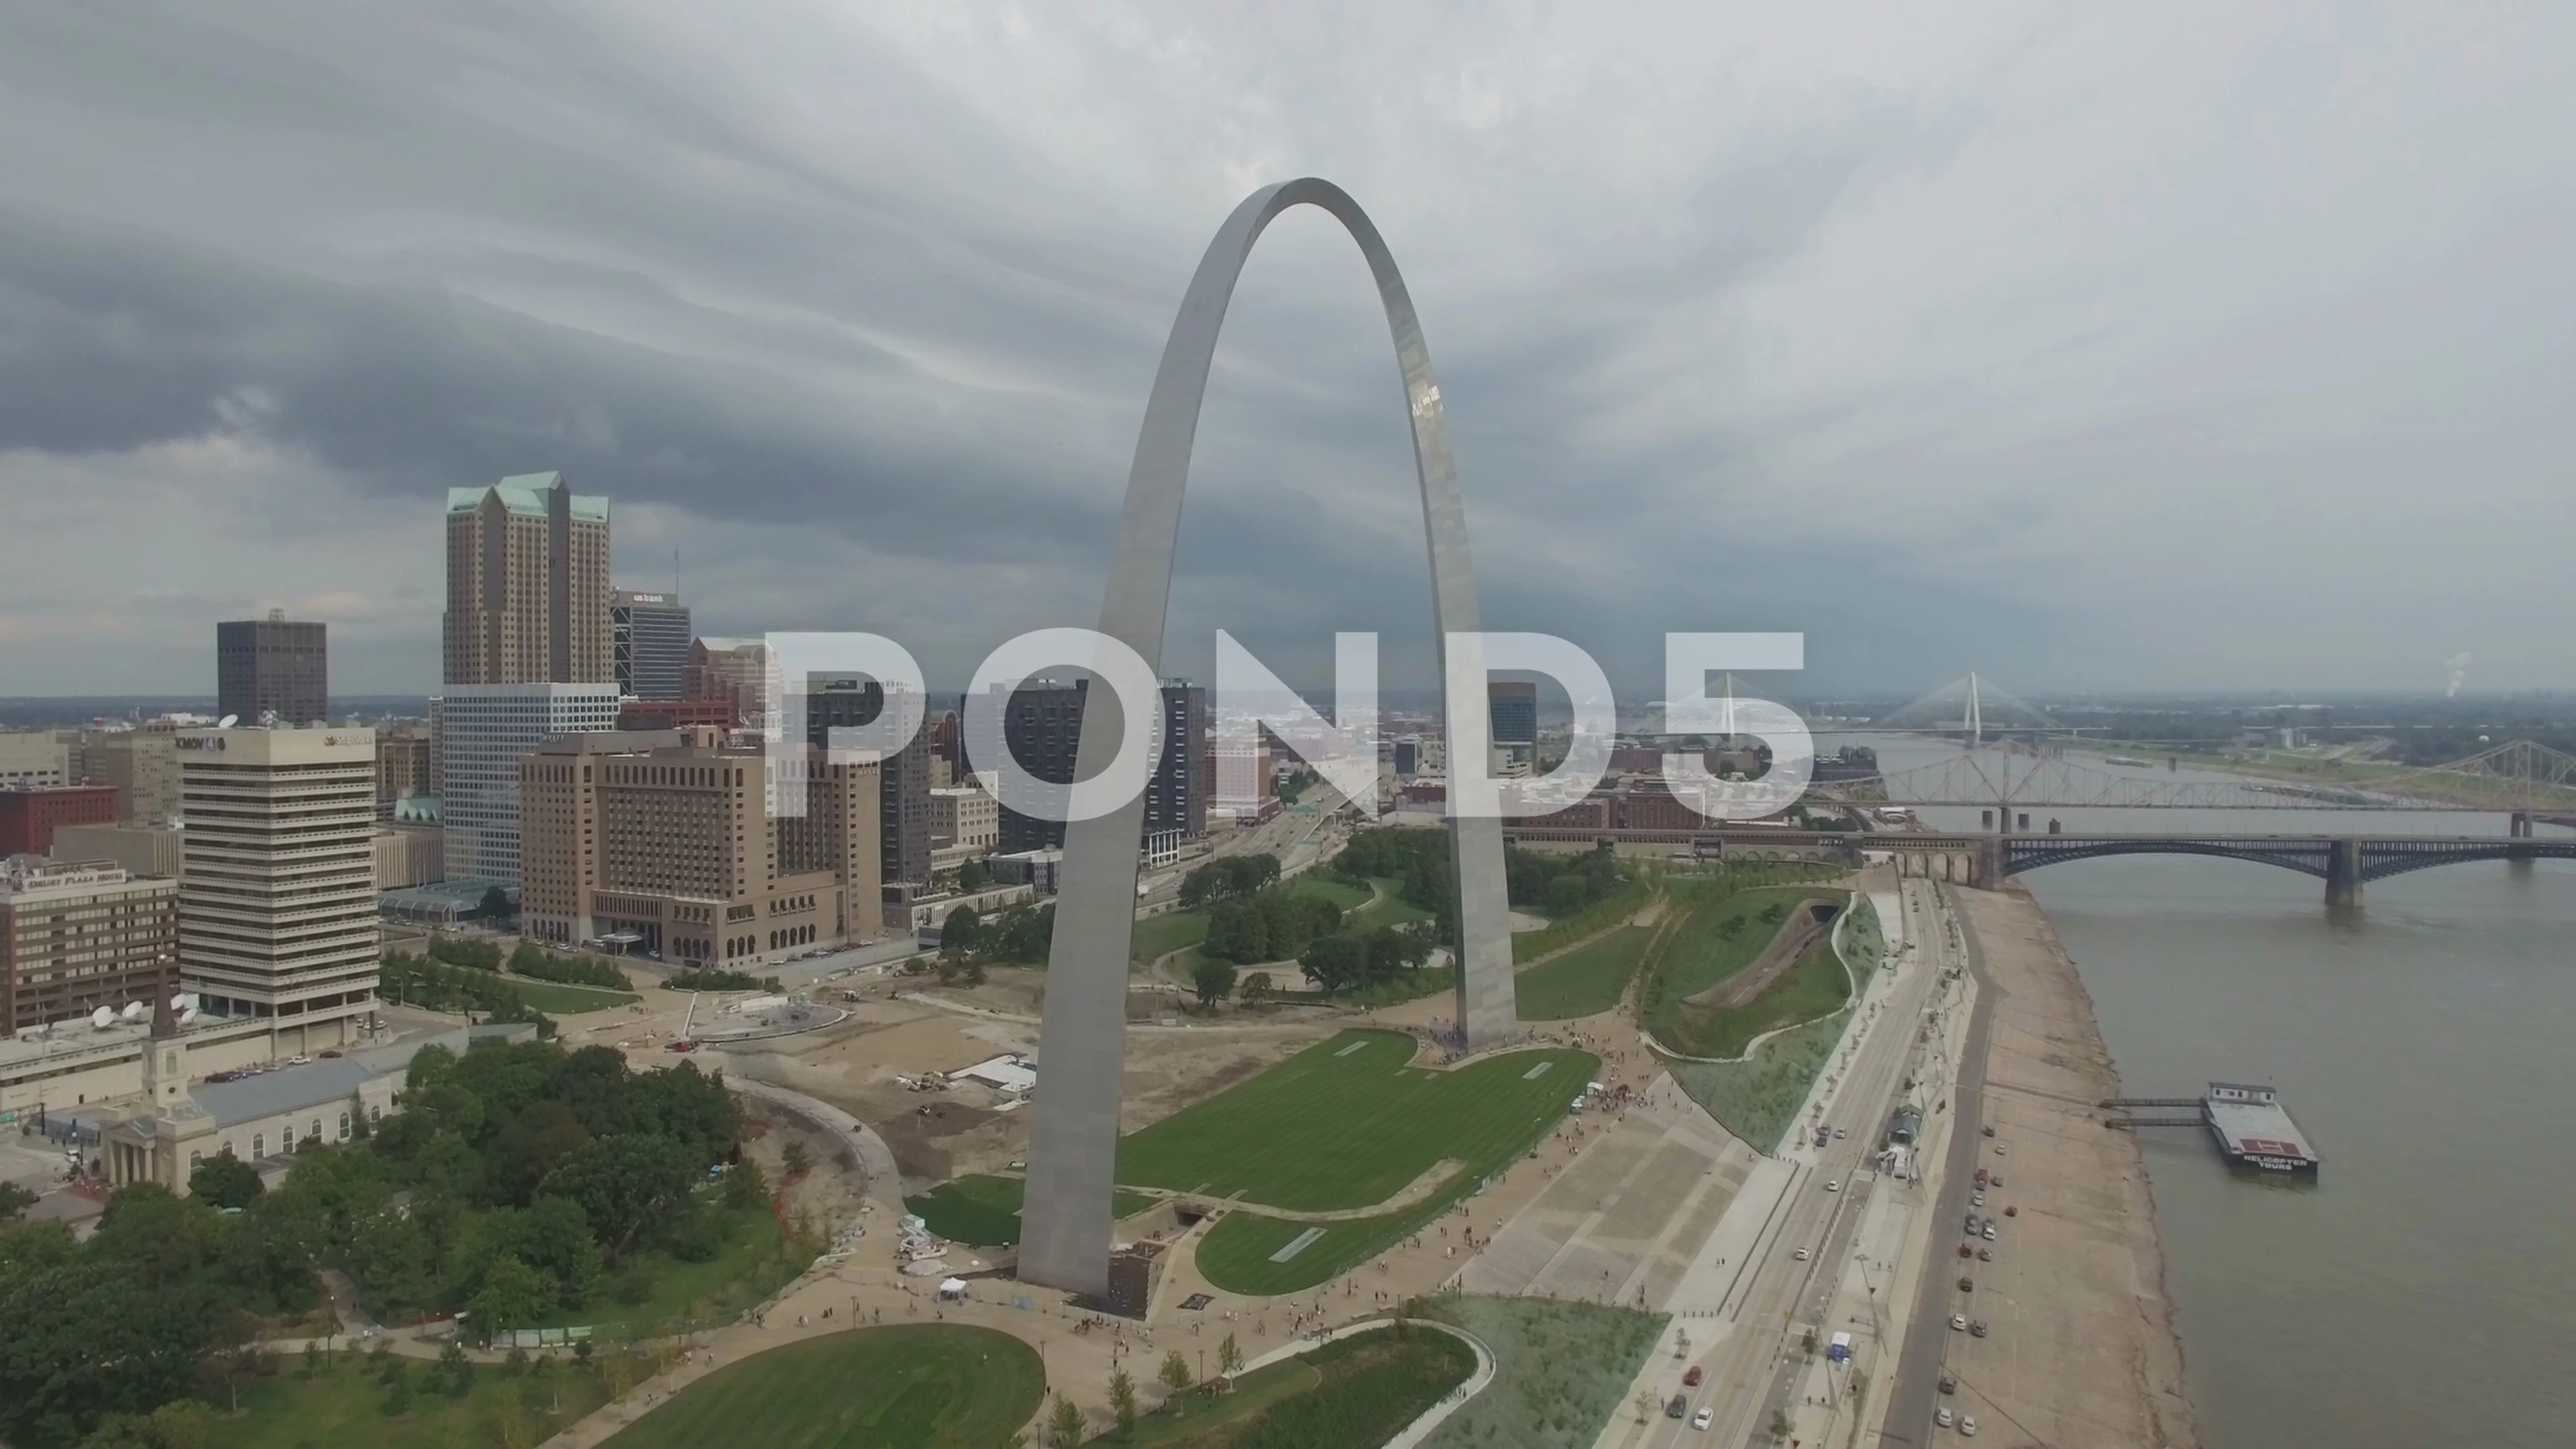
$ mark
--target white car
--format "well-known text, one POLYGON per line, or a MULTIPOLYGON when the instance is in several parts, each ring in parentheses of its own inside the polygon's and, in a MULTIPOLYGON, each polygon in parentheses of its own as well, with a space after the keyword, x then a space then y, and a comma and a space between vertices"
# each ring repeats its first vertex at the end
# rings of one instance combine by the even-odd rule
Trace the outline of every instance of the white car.
POLYGON ((1829 1180, 1824 1183, 1824 1189, 1829 1192, 1839 1192, 1840 1188, 1840 1184, 1838 1180, 1829 1180))
POLYGON ((1963 1416, 1958 1427, 1958 1432, 1964 1436, 1974 1436, 1977 1432, 1977 1423, 1973 1416, 1963 1416))
POLYGON ((1810 1251, 1805 1247, 1798 1247, 1793 1254, 1794 1260, 1802 1262, 1810 1260, 1810 1251))
POLYGON ((1965 1331, 1968 1325, 1964 1315, 1954 1315, 1950 1321, 1951 1329, 1959 1331, 1965 1331))
POLYGON ((1705 1406, 1698 1410, 1691 1420, 1691 1425, 1694 1430, 1704 1430, 1709 1427, 1713 1419, 1713 1409, 1705 1406))
POLYGON ((1955 1416, 1951 1410, 1945 1406, 1937 1409, 1935 1419, 1936 1426, 1946 1428, 1951 1427, 1955 1421, 1955 1416))

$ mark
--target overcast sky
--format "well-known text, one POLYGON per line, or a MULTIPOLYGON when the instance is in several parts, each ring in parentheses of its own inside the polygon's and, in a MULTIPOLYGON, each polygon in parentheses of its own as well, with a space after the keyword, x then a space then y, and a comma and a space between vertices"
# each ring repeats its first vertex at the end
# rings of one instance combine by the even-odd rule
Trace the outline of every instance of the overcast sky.
MULTIPOLYGON (((2119 686, 2441 688, 2465 651, 2474 688, 2576 686, 2576 518, 2568 488, 2576 334, 2576 11, 2564 6, 851 4, 339 5, 12 5, 0 37, 0 695, 213 690, 212 622, 276 604, 331 623, 335 693, 428 691, 437 684, 443 490, 548 468, 613 499, 619 582, 682 588, 705 634, 864 627, 903 639, 946 687, 1020 630, 1094 622, 1128 457, 1163 336, 1201 247, 1243 193, 1303 173, 1341 182, 1375 217, 1412 285, 1448 405, 1489 626, 1561 633, 1601 655, 1627 695, 1657 696, 1664 630, 1806 631, 1809 689, 1926 689, 1974 667, 2022 692, 2119 686)), ((1421 678, 1429 599, 1409 441, 1386 332, 1356 252, 1320 212, 1274 225, 1229 316, 1185 518, 1168 668, 1201 673, 1221 625, 1295 681, 1319 678, 1337 627, 1384 632, 1390 688, 1421 678)))

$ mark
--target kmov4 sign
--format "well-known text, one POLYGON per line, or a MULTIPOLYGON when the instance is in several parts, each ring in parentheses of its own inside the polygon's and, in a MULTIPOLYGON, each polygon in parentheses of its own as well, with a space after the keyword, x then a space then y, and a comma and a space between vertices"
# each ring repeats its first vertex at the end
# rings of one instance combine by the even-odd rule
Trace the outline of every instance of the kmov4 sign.
MULTIPOLYGON (((1142 795, 1161 756, 1165 723, 1156 671, 1135 649, 1106 633, 1082 627, 1025 632, 995 649, 978 668, 965 698, 964 733, 974 784, 1004 806, 1028 817, 1063 822, 1100 818, 1142 795), (1003 722, 1012 691, 1048 670, 1088 670, 1093 687, 1114 698, 1121 731, 1106 767, 1070 784, 1044 780, 1028 771, 1010 750, 1003 722)), ((1552 769, 1531 779, 1492 775, 1490 720, 1481 708, 1451 708, 1444 723, 1448 754, 1446 814, 1454 818, 1522 818, 1550 813, 1588 794, 1607 773, 1616 727, 1615 704, 1605 673, 1589 654, 1568 640, 1540 633, 1464 631, 1444 635, 1445 699, 1482 701, 1495 671, 1544 674, 1564 690, 1573 706, 1568 755, 1552 769)), ((1758 780, 1720 780, 1695 755, 1667 751, 1661 758, 1662 777, 1675 798, 1709 821, 1744 820, 1775 815, 1800 799, 1812 775, 1815 746, 1801 718, 1776 701, 1707 694, 1710 676, 1735 671, 1802 669, 1802 634, 1674 632, 1665 635, 1666 732, 1755 738, 1770 749, 1770 769, 1758 780)), ((1300 698, 1230 634, 1218 632, 1212 709, 1218 749, 1251 749, 1265 730, 1366 814, 1375 812, 1378 753, 1377 635, 1337 634, 1333 716, 1328 719, 1300 698)), ((886 705, 873 722, 830 729, 825 744, 831 761, 883 758, 913 742, 924 722, 926 690, 919 664, 899 643, 880 635, 855 632, 780 632, 767 635, 765 738, 771 780, 794 779, 808 738, 809 698, 815 677, 867 676, 883 686, 886 705)), ((772 815, 802 816, 804 792, 772 789, 772 815)))

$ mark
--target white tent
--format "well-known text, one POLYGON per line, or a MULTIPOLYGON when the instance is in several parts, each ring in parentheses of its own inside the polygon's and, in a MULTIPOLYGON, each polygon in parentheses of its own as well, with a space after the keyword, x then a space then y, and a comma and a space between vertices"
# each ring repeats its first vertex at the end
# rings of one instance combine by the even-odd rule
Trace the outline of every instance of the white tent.
POLYGON ((942 1281, 938 1288, 938 1298, 943 1301, 952 1301, 961 1299, 966 1296, 967 1284, 963 1279, 951 1277, 942 1281))

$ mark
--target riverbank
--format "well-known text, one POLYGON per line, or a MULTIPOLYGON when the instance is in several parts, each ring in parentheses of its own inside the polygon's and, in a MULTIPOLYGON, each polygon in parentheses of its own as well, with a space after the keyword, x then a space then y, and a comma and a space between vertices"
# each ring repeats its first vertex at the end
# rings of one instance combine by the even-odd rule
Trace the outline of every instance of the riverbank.
POLYGON ((2016 890, 1952 892, 1982 962, 1985 987, 1996 993, 1985 1067, 1982 1123, 1996 1134, 1980 1144, 1977 1163, 2003 1179, 1980 1212, 1999 1224, 1991 1260, 1946 1258, 1973 1286, 1956 1296, 1955 1311, 1990 1325, 1987 1337, 1954 1334, 1944 1361, 1960 1388, 1944 1402, 2019 1441, 2199 1449, 2146 1169, 2134 1134, 2103 1129, 2095 1103, 2123 1093, 2077 968, 2034 899, 2016 890))

